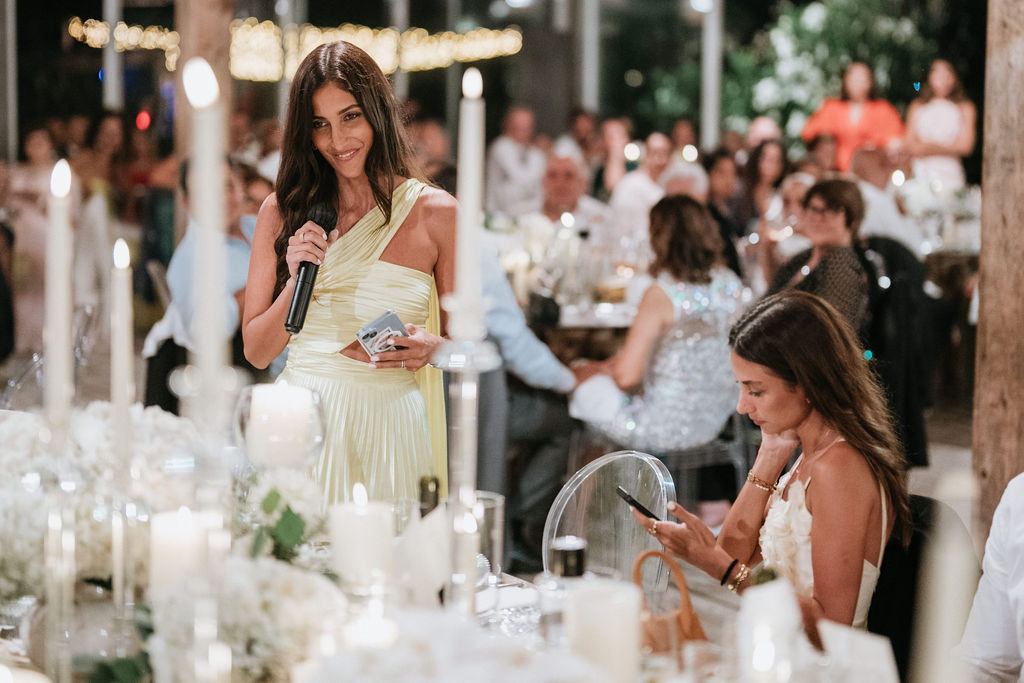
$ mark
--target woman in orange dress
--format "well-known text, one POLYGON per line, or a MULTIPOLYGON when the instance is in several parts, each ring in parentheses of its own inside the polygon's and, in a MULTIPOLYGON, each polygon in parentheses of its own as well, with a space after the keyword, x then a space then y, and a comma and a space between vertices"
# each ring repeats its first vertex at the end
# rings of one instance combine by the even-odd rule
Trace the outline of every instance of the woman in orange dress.
POLYGON ((879 98, 870 68, 862 62, 851 62, 843 72, 840 97, 826 99, 819 109, 808 120, 800 136, 808 143, 821 134, 830 134, 835 137, 837 145, 836 159, 838 168, 841 172, 847 172, 854 152, 864 146, 888 148, 899 141, 904 136, 904 124, 897 110, 888 102, 879 98))

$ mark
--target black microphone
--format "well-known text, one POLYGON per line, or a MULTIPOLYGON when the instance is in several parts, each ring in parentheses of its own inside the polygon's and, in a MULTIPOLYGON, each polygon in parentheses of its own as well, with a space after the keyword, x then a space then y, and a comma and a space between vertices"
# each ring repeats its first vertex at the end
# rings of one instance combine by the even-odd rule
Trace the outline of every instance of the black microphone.
MULTIPOLYGON (((299 264, 294 288, 285 323, 285 330, 291 334, 297 334, 303 327, 319 266, 314 262, 304 261, 299 264)), ((314 205, 308 215, 308 220, 314 222, 326 232, 333 230, 337 219, 337 214, 330 204, 322 202, 314 205)))

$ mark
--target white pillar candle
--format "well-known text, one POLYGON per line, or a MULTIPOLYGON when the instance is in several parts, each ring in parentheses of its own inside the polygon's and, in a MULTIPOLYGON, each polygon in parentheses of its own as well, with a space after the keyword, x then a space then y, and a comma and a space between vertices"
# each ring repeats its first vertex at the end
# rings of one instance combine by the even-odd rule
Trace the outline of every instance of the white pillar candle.
POLYGON ((57 440, 65 437, 71 401, 74 393, 72 371, 71 310, 71 230, 69 196, 71 181, 71 170, 67 161, 62 159, 56 163, 52 172, 48 208, 49 231, 47 237, 47 258, 45 274, 45 332, 44 336, 45 368, 44 402, 47 420, 57 440))
POLYGON ((382 502, 368 502, 365 487, 361 484, 356 484, 353 490, 353 501, 330 506, 330 530, 333 565, 343 582, 357 590, 365 590, 377 580, 387 580, 392 576, 394 565, 393 532, 393 513, 390 505, 382 502))
POLYGON ((114 427, 114 446, 117 468, 116 476, 128 474, 131 449, 131 430, 130 407, 134 397, 133 359, 134 355, 132 293, 132 272, 128 247, 124 239, 117 239, 113 251, 114 265, 111 272, 111 393, 114 427))
POLYGON ((26 669, 13 668, 0 664, 0 683, 51 683, 51 679, 41 673, 26 669))
POLYGON ((150 523, 150 550, 149 589, 150 593, 164 589, 180 581, 191 571, 199 567, 203 557, 204 528, 198 515, 193 514, 187 507, 182 507, 177 510, 156 513, 152 515, 150 523))
POLYGON ((310 421, 313 416, 313 396, 309 389, 285 384, 265 384, 252 386, 249 418, 246 431, 246 445, 248 456, 253 463, 265 467, 300 467, 304 465, 310 449, 311 429, 310 421))
POLYGON ((227 330, 223 312, 226 293, 224 243, 225 206, 224 201, 224 119, 218 83, 211 67, 204 59, 196 57, 188 60, 183 69, 183 85, 192 109, 192 133, 190 155, 190 202, 192 215, 198 227, 194 276, 195 316, 194 363, 198 368, 201 380, 199 401, 195 408, 195 417, 219 429, 224 409, 219 382, 221 370, 227 360, 226 349, 227 330))
POLYGON ((640 619, 641 597, 639 588, 631 583, 602 579, 574 581, 568 596, 564 618, 564 627, 571 651, 587 659, 609 675, 609 680, 619 683, 632 683, 637 679, 640 668, 640 619))
POLYGON ((453 338, 463 340, 479 340, 485 337, 479 257, 479 239, 483 210, 482 204, 484 171, 485 113, 482 91, 482 78, 477 68, 466 69, 463 79, 463 98, 460 103, 459 118, 457 198, 459 203, 457 212, 456 271, 455 279, 457 307, 451 313, 453 338))

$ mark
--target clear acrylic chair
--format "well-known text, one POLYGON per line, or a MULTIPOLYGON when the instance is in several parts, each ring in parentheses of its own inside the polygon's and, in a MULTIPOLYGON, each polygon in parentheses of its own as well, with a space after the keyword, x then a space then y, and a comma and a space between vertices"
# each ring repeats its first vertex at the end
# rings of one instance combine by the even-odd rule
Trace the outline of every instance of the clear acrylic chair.
MULTIPOLYGON (((43 353, 33 353, 31 357, 18 367, 7 381, 0 395, 0 409, 13 410, 29 410, 43 407, 43 395, 45 359, 43 353)), ((72 347, 74 379, 77 384, 82 367, 88 363, 95 345, 100 327, 96 307, 90 303, 75 308, 72 315, 72 347)))
MULTIPOLYGON (((668 519, 667 504, 675 499, 675 487, 668 469, 657 457, 636 451, 618 451, 600 457, 586 465, 573 475, 557 495, 545 522, 542 545, 542 557, 545 570, 550 571, 553 565, 552 541, 558 537, 572 535, 586 539, 586 569, 601 573, 613 573, 623 580, 631 579, 635 558, 644 550, 661 548, 660 544, 633 517, 628 506, 616 492, 616 487, 621 486, 662 520, 668 519)), ((647 562, 644 568, 643 585, 645 592, 652 593, 667 587, 668 574, 662 562, 647 562)))

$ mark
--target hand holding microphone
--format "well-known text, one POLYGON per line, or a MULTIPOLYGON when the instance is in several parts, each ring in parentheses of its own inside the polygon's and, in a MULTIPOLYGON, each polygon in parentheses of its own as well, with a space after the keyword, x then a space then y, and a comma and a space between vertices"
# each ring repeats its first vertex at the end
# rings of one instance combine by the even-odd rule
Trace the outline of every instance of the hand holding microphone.
POLYGON ((333 230, 337 217, 333 207, 325 203, 318 203, 310 210, 309 221, 290 238, 287 258, 290 272, 295 276, 295 284, 285 323, 285 329, 291 334, 297 333, 302 329, 311 297, 316 276, 327 247, 326 231, 333 230), (293 266, 295 258, 299 261, 297 267, 293 266))

